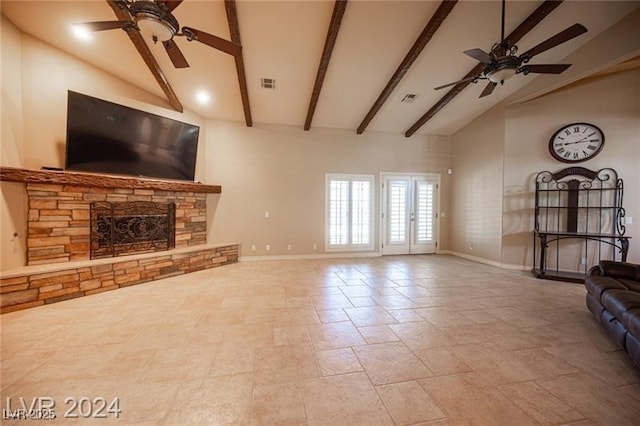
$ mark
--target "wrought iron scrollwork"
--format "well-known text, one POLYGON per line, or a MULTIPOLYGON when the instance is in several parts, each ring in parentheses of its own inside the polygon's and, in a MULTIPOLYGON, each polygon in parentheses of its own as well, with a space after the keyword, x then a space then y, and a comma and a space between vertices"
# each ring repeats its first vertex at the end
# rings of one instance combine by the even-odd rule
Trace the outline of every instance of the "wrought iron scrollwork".
POLYGON ((145 252, 165 250, 175 247, 175 203, 138 202, 95 202, 90 204, 91 220, 91 258, 113 257, 140 252, 145 252))

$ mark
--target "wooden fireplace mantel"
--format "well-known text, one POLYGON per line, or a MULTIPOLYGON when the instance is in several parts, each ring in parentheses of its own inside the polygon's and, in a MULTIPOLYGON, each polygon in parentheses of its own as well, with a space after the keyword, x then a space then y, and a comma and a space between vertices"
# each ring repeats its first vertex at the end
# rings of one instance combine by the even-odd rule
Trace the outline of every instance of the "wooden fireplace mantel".
POLYGON ((45 184, 58 184, 110 188, 141 189, 159 190, 181 192, 206 193, 221 193, 221 186, 204 184, 194 182, 137 177, 132 177, 65 171, 38 170, 10 167, 0 166, 0 180, 14 182, 45 184))

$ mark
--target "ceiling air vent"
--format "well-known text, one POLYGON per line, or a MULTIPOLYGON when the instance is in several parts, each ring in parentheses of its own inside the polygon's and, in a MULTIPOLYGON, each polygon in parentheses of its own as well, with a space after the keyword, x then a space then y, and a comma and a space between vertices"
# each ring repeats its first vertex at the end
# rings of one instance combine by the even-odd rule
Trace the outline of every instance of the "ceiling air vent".
POLYGON ((411 103, 416 99, 418 95, 416 94, 407 94, 402 98, 401 102, 407 103, 411 103))
POLYGON ((265 89, 268 89, 275 90, 276 86, 276 84, 275 79, 271 78, 261 78, 261 87, 265 89))

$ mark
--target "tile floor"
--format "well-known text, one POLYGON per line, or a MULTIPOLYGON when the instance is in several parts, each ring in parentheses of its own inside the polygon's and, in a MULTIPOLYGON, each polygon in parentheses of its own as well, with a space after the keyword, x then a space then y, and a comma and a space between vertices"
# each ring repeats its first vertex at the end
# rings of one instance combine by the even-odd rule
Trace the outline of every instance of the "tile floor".
POLYGON ((527 273, 502 270, 453 257, 429 255, 337 260, 246 262, 38 308, 2 315, 2 408, 6 409, 9 397, 14 410, 22 400, 29 404, 37 397, 53 397, 59 423, 176 424, 246 424, 333 425, 416 424, 534 425, 539 424, 640 425, 640 375, 623 352, 618 350, 585 308, 583 286, 535 279, 527 273), (99 399, 119 401, 120 418, 99 409, 99 399), (64 398, 90 398, 71 413, 81 416, 76 419, 62 417, 72 403, 64 398))

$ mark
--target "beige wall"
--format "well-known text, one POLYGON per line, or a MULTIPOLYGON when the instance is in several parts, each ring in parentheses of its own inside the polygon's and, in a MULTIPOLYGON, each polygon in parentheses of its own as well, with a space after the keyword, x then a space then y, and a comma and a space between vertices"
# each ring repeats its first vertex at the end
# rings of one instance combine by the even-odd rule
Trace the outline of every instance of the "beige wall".
MULTIPOLYGON (((67 91, 72 90, 200 126, 201 140, 206 140, 206 127, 203 118, 188 111, 183 114, 168 109, 165 101, 61 51, 18 30, 2 16, 1 38, 2 48, 2 165, 38 169, 43 166, 63 167, 66 133, 67 91)), ((5 270, 25 264, 26 204, 23 184, 2 182, 0 186, 2 197, 0 208, 2 230, 1 235, 1 269, 5 270), (18 232, 18 238, 13 237, 14 232, 18 232)), ((197 160, 196 179, 204 181, 206 156, 200 153, 197 160)))
MULTIPOLYGON (((20 32, 1 15, 0 30, 0 67, 1 111, 0 134, 1 164, 8 166, 20 166, 23 162, 23 122, 20 32)), ((0 182, 0 243, 1 255, 0 268, 5 269, 26 264, 26 242, 24 238, 26 234, 26 196, 23 185, 16 183, 0 182)))
MULTIPOLYGON (((449 142, 447 137, 417 135, 411 138, 396 134, 373 132, 357 135, 352 131, 315 128, 308 132, 296 127, 257 124, 252 128, 246 128, 243 124, 210 120, 207 124, 207 180, 222 185, 222 194, 210 202, 217 207, 209 212, 213 223, 209 230, 209 242, 237 241, 242 243, 242 256, 285 255, 310 255, 323 253, 325 240, 325 173, 374 174, 378 184, 381 172, 441 173, 441 212, 448 210, 449 176, 445 173, 450 166, 449 142), (267 244, 272 248, 268 253, 264 248, 267 244), (270 217, 264 218, 265 211, 269 211, 270 217), (256 251, 251 251, 251 245, 256 245, 256 251)), ((441 219, 441 246, 446 248, 448 239, 448 215, 441 219)), ((379 217, 378 210, 380 194, 376 191, 376 217, 379 217)), ((376 238, 376 252, 379 242, 376 238)))
MULTIPOLYGON (((572 122, 591 122, 604 130, 606 142, 603 150, 597 157, 578 165, 594 170, 610 167, 616 170, 625 183, 624 204, 627 214, 636 220, 627 227, 627 235, 632 236, 628 261, 640 263, 640 227, 636 218, 640 213, 640 106, 640 69, 585 80, 528 102, 506 106, 499 105, 475 120, 452 137, 452 155, 454 172, 452 186, 451 250, 469 256, 474 256, 509 267, 528 268, 532 265, 534 188, 535 174, 544 170, 555 172, 568 166, 553 159, 548 152, 548 140, 557 129, 572 122), (473 242, 473 251, 468 245, 473 242)), ((576 244, 563 255, 567 261, 560 265, 562 269, 580 270, 580 259, 584 254, 582 245, 576 244)), ((591 255, 588 262, 593 263, 595 257, 591 255)))
POLYGON ((501 109, 495 108, 481 116, 452 136, 452 162, 453 172, 452 179, 451 226, 450 251, 496 262, 500 261, 501 244, 502 198, 504 146, 504 115, 501 109))

